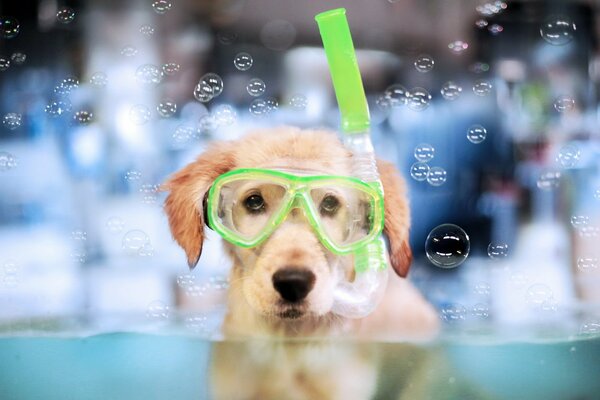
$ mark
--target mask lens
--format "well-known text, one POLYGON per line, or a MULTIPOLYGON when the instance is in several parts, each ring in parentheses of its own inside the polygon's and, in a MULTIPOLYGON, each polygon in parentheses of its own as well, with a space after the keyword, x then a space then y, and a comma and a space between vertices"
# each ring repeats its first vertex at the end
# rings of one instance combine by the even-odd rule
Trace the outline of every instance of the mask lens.
POLYGON ((337 185, 329 185, 312 188, 310 194, 319 225, 329 240, 339 247, 345 247, 353 244, 365 238, 373 231, 374 199, 369 193, 351 186, 337 185))
POLYGON ((283 185, 263 180, 249 179, 241 179, 225 183, 220 188, 218 196, 217 218, 222 225, 241 239, 248 241, 255 239, 265 230, 285 205, 287 189, 283 185))

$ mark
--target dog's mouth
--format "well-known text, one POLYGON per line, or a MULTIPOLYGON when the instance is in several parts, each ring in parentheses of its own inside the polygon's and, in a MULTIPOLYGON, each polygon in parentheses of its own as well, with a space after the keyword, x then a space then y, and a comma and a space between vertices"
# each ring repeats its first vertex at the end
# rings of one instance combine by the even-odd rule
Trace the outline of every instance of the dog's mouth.
POLYGON ((305 314, 305 312, 299 309, 295 308, 291 308, 286 310, 285 310, 277 314, 280 318, 287 319, 297 319, 301 317, 305 314))

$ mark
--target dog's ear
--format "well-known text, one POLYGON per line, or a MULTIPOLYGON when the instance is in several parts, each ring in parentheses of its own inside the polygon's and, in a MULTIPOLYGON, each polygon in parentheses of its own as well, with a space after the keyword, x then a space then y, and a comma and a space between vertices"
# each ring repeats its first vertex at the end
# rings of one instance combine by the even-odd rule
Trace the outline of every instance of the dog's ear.
POLYGON ((167 214, 172 235, 179 245, 185 250, 189 267, 193 269, 196 265, 201 255, 204 236, 204 226, 203 199, 205 194, 209 189, 213 181, 220 175, 232 169, 235 163, 233 153, 230 149, 231 145, 225 141, 212 146, 196 160, 174 174, 161 186, 161 190, 170 192, 166 199, 164 207, 167 214))
POLYGON ((385 221, 384 232, 388 238, 389 242, 390 261, 393 268, 399 276, 404 277, 407 275, 412 259, 412 253, 409 244, 410 212, 406 193, 405 184, 393 164, 382 160, 377 160, 377 166, 383 186, 384 191, 385 215, 385 221))

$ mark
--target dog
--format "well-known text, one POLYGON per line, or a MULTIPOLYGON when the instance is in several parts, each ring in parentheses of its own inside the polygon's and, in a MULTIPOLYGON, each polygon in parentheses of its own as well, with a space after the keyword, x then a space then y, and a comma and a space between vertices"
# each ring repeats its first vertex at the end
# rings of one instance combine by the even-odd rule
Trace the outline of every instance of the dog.
MULTIPOLYGON (((232 263, 227 296, 227 311, 222 328, 225 338, 248 338, 243 343, 215 343, 212 372, 213 397, 225 399, 285 399, 368 398, 376 391, 378 358, 363 349, 340 347, 332 343, 306 344, 295 342, 254 342, 258 338, 349 337, 377 340, 428 340, 437 334, 439 320, 434 309, 405 278, 412 260, 409 238, 410 216, 405 184, 391 163, 377 159, 377 166, 384 189, 384 233, 388 240, 390 263, 397 276, 390 273, 386 291, 381 302, 374 312, 362 319, 344 318, 331 312, 334 286, 342 279, 353 280, 354 268, 352 256, 333 255, 321 244, 308 223, 288 223, 286 219, 263 243, 253 248, 243 248, 224 241, 226 251, 232 263), (276 284, 276 275, 291 265, 302 271, 300 282, 304 293, 300 302, 294 301, 293 313, 288 312, 289 302, 276 284), (333 265, 342 266, 343 274, 335 273, 333 265)), ((240 168, 284 169, 317 171, 322 175, 350 176, 352 171, 352 155, 335 134, 325 130, 303 130, 292 127, 281 127, 250 133, 238 140, 213 143, 199 158, 171 176, 161 189, 169 192, 164 205, 173 237, 184 250, 190 269, 195 267, 201 255, 206 226, 204 205, 206 194, 215 179, 226 172, 240 168)))

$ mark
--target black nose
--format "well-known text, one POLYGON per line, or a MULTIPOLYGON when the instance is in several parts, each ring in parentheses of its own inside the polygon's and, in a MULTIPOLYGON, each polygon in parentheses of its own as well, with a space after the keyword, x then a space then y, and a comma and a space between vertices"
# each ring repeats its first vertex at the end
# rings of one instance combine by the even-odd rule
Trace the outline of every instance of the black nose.
POLYGON ((299 302, 305 298, 314 286, 315 276, 312 272, 303 268, 291 267, 287 267, 277 271, 272 277, 273 285, 274 287, 284 300, 291 302, 299 302))

